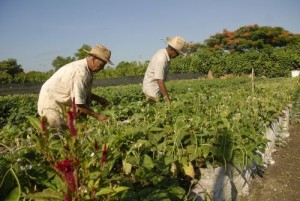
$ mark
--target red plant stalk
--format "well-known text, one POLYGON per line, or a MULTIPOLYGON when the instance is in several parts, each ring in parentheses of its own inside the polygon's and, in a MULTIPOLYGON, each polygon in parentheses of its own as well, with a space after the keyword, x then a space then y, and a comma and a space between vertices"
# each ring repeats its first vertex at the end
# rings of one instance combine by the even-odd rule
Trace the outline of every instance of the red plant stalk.
POLYGON ((41 131, 43 132, 41 132, 43 137, 46 137, 47 121, 47 118, 44 116, 43 116, 40 123, 41 123, 41 131))
POLYGON ((101 161, 101 165, 102 167, 106 164, 107 156, 107 145, 106 142, 103 146, 102 153, 101 161))
POLYGON ((94 142, 94 146, 96 153, 99 149, 99 146, 97 140, 95 138, 94 142))
POLYGON ((73 97, 72 102, 72 109, 73 117, 76 118, 77 116, 77 111, 75 110, 77 110, 75 101, 75 97, 73 97))
POLYGON ((76 137, 77 135, 77 129, 75 127, 75 120, 73 114, 73 112, 72 111, 68 111, 67 113, 68 117, 68 125, 70 132, 73 137, 76 137))
MULTIPOLYGON (((72 165, 72 163, 77 162, 75 163, 79 162, 72 159, 66 159, 68 160, 61 161, 56 163, 56 169, 63 174, 65 182, 67 183, 68 188, 69 192, 73 194, 74 193, 76 192, 76 184, 74 174, 75 169, 72 165)), ((66 198, 66 195, 65 196, 66 198)))

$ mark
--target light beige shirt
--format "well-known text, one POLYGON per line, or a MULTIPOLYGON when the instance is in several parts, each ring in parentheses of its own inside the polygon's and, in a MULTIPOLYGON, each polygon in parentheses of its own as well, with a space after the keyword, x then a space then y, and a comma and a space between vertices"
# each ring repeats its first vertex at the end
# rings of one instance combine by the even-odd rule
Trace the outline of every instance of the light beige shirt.
POLYGON ((93 79, 93 75, 90 71, 86 59, 76 61, 72 62, 62 67, 49 78, 43 85, 40 92, 38 103, 38 111, 40 115, 45 115, 46 111, 50 109, 55 110, 60 110, 57 112, 61 112, 63 105, 71 106, 72 99, 75 97, 75 104, 86 104, 91 94, 91 91, 93 79))
POLYGON ((170 58, 168 54, 166 49, 160 49, 155 53, 151 59, 150 63, 148 65, 143 81, 143 92, 148 95, 154 97, 162 96, 159 87, 156 80, 160 79, 165 81, 167 78, 168 71, 170 63, 170 58))

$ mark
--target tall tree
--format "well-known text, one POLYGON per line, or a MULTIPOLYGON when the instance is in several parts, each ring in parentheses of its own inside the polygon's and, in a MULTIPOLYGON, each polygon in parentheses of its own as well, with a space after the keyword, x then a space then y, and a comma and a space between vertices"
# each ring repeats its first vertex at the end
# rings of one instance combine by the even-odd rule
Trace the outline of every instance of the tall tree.
POLYGON ((22 73, 25 71, 23 70, 21 65, 17 64, 17 60, 15 59, 9 58, 11 59, 0 61, 0 72, 9 74, 13 76, 17 74, 22 73))
POLYGON ((81 59, 85 58, 87 54, 84 50, 90 51, 91 49, 91 47, 89 45, 85 44, 83 45, 82 46, 82 47, 78 49, 76 53, 74 54, 77 60, 80 59, 81 59))
POLYGON ((90 51, 89 50, 92 48, 88 45, 84 44, 81 48, 78 49, 76 53, 74 53, 74 57, 66 57, 58 56, 52 61, 52 65, 56 71, 64 65, 69 63, 73 61, 85 58, 87 54, 84 50, 90 51))
POLYGON ((226 50, 232 52, 243 52, 247 51, 252 48, 257 49, 262 49, 266 47, 283 47, 289 45, 296 44, 300 44, 300 34, 293 34, 287 31, 280 27, 261 26, 255 25, 246 26, 242 27, 237 30, 232 32, 224 28, 223 33, 218 33, 210 37, 209 39, 205 40, 205 44, 210 48, 215 49, 221 49, 226 50))
POLYGON ((64 65, 69 63, 76 60, 75 59, 74 57, 66 57, 66 58, 59 56, 58 56, 52 61, 52 66, 55 68, 55 72, 56 71, 62 67, 64 65))

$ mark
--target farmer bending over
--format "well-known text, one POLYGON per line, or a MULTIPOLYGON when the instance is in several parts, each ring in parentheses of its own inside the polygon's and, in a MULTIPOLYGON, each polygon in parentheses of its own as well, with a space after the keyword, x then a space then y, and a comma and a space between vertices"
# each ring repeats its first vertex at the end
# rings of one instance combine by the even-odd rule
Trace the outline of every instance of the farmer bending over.
POLYGON ((171 38, 167 37, 167 41, 168 45, 165 49, 159 49, 153 56, 147 68, 143 81, 143 91, 145 95, 148 102, 158 102, 161 96, 163 96, 168 104, 170 104, 170 97, 166 88, 165 81, 167 77, 168 73, 168 69, 170 64, 170 59, 176 58, 180 54, 185 55, 182 51, 185 44, 185 40, 179 36, 171 38))
POLYGON ((53 74, 43 85, 40 91, 38 102, 38 112, 40 116, 45 116, 50 127, 60 129, 64 129, 68 127, 64 119, 65 114, 63 114, 65 106, 71 107, 72 103, 73 99, 80 114, 92 116, 102 122, 108 121, 107 117, 93 111, 88 105, 91 100, 93 100, 106 107, 109 103, 106 99, 92 93, 91 91, 93 79, 93 74, 103 69, 107 63, 114 64, 110 61, 111 51, 105 47, 97 44, 89 51, 83 50, 89 54, 87 58, 75 61, 65 65, 53 74))

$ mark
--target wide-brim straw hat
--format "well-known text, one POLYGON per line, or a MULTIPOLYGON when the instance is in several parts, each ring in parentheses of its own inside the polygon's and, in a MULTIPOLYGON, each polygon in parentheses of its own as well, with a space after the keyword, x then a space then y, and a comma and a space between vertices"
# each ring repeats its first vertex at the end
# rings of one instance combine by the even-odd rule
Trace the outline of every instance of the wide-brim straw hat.
POLYGON ((176 37, 168 37, 166 38, 167 44, 171 46, 173 48, 179 53, 183 55, 185 55, 187 54, 183 52, 184 47, 186 43, 184 39, 183 38, 179 36, 174 36, 176 37))
POLYGON ((110 60, 111 55, 111 51, 109 49, 102 45, 98 44, 97 44, 89 51, 88 51, 84 49, 83 51, 84 51, 90 55, 95 57, 108 63, 113 65, 113 64, 110 60))

